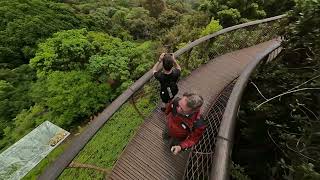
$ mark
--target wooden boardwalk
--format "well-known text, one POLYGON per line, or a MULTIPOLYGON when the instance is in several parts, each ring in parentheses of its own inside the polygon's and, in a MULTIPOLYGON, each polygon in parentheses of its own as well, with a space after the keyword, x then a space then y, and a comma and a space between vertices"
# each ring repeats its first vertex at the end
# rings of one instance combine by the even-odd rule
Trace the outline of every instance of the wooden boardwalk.
MULTIPOLYGON (((169 147, 162 139, 162 131, 165 125, 165 118, 164 113, 159 110, 158 106, 140 127, 135 135, 129 143, 113 168, 112 172, 108 178, 114 180, 122 179, 123 180, 139 179, 152 180, 167 180, 182 179, 185 167, 187 161, 188 153, 184 152, 175 156, 170 152, 169 147)), ((258 54, 263 52, 268 47, 272 46, 276 40, 272 40, 267 42, 259 44, 255 46, 226 54, 218 57, 212 60, 208 63, 193 71, 190 76, 187 77, 179 82, 179 91, 178 96, 181 96, 185 92, 196 92, 203 96, 205 101, 202 111, 205 111, 225 86, 227 85, 239 75, 247 64, 253 60, 258 54)))

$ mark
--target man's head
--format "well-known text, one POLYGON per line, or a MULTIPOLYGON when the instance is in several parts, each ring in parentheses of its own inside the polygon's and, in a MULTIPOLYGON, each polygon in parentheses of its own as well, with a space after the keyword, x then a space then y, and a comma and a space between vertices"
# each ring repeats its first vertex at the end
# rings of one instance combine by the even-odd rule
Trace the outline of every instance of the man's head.
POLYGON ((199 110, 203 103, 203 98, 201 96, 194 93, 185 93, 181 99, 179 100, 177 109, 178 113, 183 114, 185 115, 190 114, 194 112, 199 110))
POLYGON ((172 55, 167 53, 167 54, 164 55, 163 60, 163 67, 165 71, 170 71, 172 69, 173 65, 174 61, 173 63, 173 59, 172 55))

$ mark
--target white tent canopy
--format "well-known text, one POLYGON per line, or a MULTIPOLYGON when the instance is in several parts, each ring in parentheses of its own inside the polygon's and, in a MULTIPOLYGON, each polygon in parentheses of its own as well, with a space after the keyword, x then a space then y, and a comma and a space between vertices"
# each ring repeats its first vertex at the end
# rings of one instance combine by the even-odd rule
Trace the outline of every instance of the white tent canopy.
POLYGON ((21 139, 10 147, 0 154, 0 179, 11 179, 13 180, 20 179, 24 176, 34 167, 55 148, 67 137, 70 133, 59 127, 53 124, 48 121, 46 121, 43 123, 21 139))

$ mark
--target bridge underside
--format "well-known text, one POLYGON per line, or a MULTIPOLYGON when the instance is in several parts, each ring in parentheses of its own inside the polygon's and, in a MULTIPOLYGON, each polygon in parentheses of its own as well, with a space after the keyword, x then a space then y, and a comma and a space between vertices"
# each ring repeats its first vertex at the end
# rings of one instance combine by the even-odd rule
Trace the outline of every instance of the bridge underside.
MULTIPOLYGON (((165 116, 158 106, 140 127, 134 137, 129 143, 115 165, 108 179, 148 179, 146 180, 155 179, 163 180, 166 179, 182 179, 188 156, 188 152, 184 152, 176 156, 175 156, 170 152, 168 144, 165 144, 161 136, 165 123, 165 116)), ((245 66, 266 49, 274 44, 277 40, 272 40, 264 43, 220 56, 214 59, 192 72, 191 75, 179 82, 179 97, 185 92, 196 92, 203 96, 205 101, 202 111, 206 112, 206 111, 214 101, 221 91, 241 73, 245 66)))

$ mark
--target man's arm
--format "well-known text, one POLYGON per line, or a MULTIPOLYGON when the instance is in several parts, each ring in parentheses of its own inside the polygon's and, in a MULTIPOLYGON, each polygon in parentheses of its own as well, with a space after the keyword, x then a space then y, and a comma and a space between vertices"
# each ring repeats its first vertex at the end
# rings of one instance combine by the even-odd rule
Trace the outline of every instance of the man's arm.
POLYGON ((181 150, 192 147, 194 145, 198 142, 205 130, 206 126, 202 126, 193 131, 192 134, 187 137, 184 141, 179 144, 181 145, 172 146, 171 149, 171 153, 172 151, 174 155, 178 154, 181 150))
POLYGON ((202 118, 196 121, 199 121, 197 122, 196 122, 197 126, 185 140, 180 143, 181 148, 184 149, 189 148, 196 144, 197 144, 204 132, 206 128, 206 126, 202 118))
POLYGON ((203 134, 206 128, 206 126, 201 116, 201 119, 197 120, 196 125, 197 123, 195 130, 183 141, 178 145, 174 146, 171 147, 171 151, 172 151, 174 155, 178 154, 181 150, 192 147, 193 145, 197 144, 199 140, 203 134))
POLYGON ((153 75, 157 72, 162 68, 162 61, 165 54, 166 53, 162 53, 159 58, 159 59, 155 65, 153 67, 153 75))

